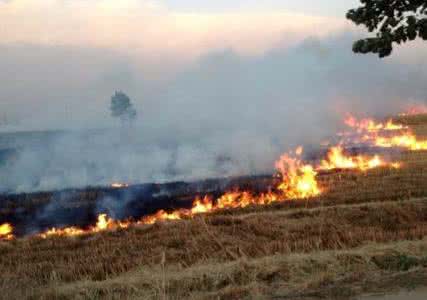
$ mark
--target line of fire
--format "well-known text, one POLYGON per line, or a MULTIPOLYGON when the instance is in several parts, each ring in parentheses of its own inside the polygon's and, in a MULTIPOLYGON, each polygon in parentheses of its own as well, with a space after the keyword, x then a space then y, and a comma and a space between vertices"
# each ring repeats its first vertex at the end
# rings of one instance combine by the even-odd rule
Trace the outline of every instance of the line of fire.
POLYGON ((399 159, 406 153, 427 151, 427 138, 418 137, 405 122, 405 116, 424 113, 423 109, 413 109, 397 117, 384 120, 366 119, 358 119, 348 114, 344 119, 346 130, 337 134, 328 142, 314 150, 306 151, 302 145, 282 155, 276 162, 274 176, 266 175, 221 179, 214 179, 188 183, 180 182, 165 184, 149 184, 131 185, 126 183, 114 182, 108 187, 99 187, 28 194, 9 194, 1 196, 0 240, 11 240, 24 237, 45 239, 59 237, 87 235, 107 231, 123 230, 129 227, 150 225, 160 222, 175 222, 193 218, 201 214, 209 214, 221 210, 244 208, 250 206, 271 205, 275 203, 302 201, 309 203, 327 196, 339 183, 328 180, 328 174, 366 173, 375 170, 387 170, 391 172, 409 167, 399 159), (109 199, 112 208, 100 212, 97 206, 99 199, 109 199), (40 217, 40 209, 50 209, 60 220, 40 217), (122 202, 120 212, 114 210, 115 202, 122 202))

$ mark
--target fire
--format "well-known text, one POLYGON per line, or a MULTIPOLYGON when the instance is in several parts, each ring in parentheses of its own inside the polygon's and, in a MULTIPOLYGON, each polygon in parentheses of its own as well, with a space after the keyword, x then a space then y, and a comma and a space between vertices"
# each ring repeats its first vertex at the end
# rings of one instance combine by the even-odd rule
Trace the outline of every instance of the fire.
POLYGON ((165 212, 164 210, 159 210, 156 214, 144 217, 143 219, 136 223, 141 224, 153 224, 159 221, 174 220, 178 220, 182 218, 182 212, 187 210, 180 210, 170 213, 165 212))
POLYGON ((406 148, 409 150, 414 151, 423 150, 427 150, 427 140, 418 140, 411 132, 407 132, 407 133, 400 135, 388 137, 375 137, 375 145, 380 147, 384 147, 388 148, 393 147, 399 147, 406 148))
POLYGON ((423 114, 427 114, 427 105, 422 104, 418 104, 418 105, 409 106, 404 113, 398 114, 401 116, 407 116, 423 114))
POLYGON ((52 236, 77 236, 109 230, 129 227, 130 224, 127 222, 122 222, 111 219, 105 214, 100 214, 97 221, 96 225, 86 230, 81 228, 75 227, 74 226, 70 227, 62 228, 63 229, 54 228, 50 229, 43 233, 39 234, 40 237, 45 238, 52 236))
POLYGON ((282 183, 278 187, 278 189, 283 192, 285 197, 289 199, 307 198, 316 196, 321 193, 316 180, 317 173, 311 165, 303 164, 300 159, 291 157, 285 153, 276 163, 276 167, 280 172, 283 179, 282 183))
MULTIPOLYGON (((274 202, 283 201, 287 199, 296 199, 307 198, 319 195, 321 192, 317 184, 316 177, 316 172, 311 165, 304 164, 297 158, 292 158, 285 154, 276 165, 281 172, 282 182, 277 189, 279 192, 271 192, 254 195, 247 191, 238 191, 228 192, 214 200, 208 196, 202 198, 198 197, 194 200, 191 209, 180 209, 170 212, 161 210, 154 214, 143 217, 141 220, 134 222, 122 222, 111 219, 105 214, 99 215, 96 225, 87 229, 83 229, 76 227, 70 227, 59 229, 53 228, 43 233, 39 234, 39 237, 46 238, 52 236, 76 236, 128 227, 134 224, 140 225, 149 224, 153 224, 160 221, 178 220, 186 218, 191 218, 195 215, 203 213, 208 213, 224 209, 244 208, 250 205, 266 205, 274 202)), ((295 152, 298 156, 302 154, 303 149, 299 147, 295 152)))
MULTIPOLYGON (((277 186, 273 186, 269 192, 265 193, 254 194, 248 191, 242 191, 236 190, 227 192, 216 199, 210 196, 196 197, 193 202, 191 208, 184 208, 171 211, 160 210, 154 214, 143 217, 139 220, 119 221, 110 218, 105 214, 99 214, 96 224, 87 228, 71 227, 59 229, 54 227, 37 236, 44 238, 52 236, 75 236, 125 228, 135 225, 153 224, 157 222, 187 219, 199 214, 209 213, 225 209, 243 208, 252 205, 264 205, 294 199, 304 199, 319 196, 323 192, 317 181, 318 172, 335 169, 353 169, 361 171, 386 166, 401 168, 400 162, 390 162, 378 155, 357 155, 353 156, 346 154, 343 146, 343 140, 336 146, 330 147, 325 158, 321 159, 319 164, 309 164, 302 159, 303 147, 298 147, 293 151, 283 155, 274 165, 278 171, 281 181, 277 186)), ((419 141, 405 126, 393 123, 391 119, 383 123, 368 119, 358 120, 349 115, 345 121, 347 125, 356 130, 360 138, 356 140, 382 147, 403 147, 413 150, 427 149, 427 141, 419 141)), ((11 235, 12 229, 9 224, 0 225, 0 239, 11 235)), ((123 188, 129 185, 122 183, 112 183, 111 188, 123 188)), ((344 137, 352 137, 350 134, 344 137)))
MULTIPOLYGON (((135 222, 121 222, 108 218, 105 214, 99 216, 96 225, 86 230, 73 227, 58 229, 54 228, 40 235, 43 238, 54 235, 65 236, 72 236, 93 233, 108 230, 114 230, 120 228, 126 228, 134 224, 140 225, 151 224, 163 221, 179 220, 193 217, 198 214, 209 213, 219 210, 228 209, 243 208, 252 205, 267 205, 276 202, 285 201, 291 199, 302 199, 314 197, 320 195, 322 192, 316 179, 319 170, 342 168, 352 168, 362 170, 374 168, 388 164, 377 155, 372 157, 358 156, 353 157, 344 155, 344 149, 340 146, 336 146, 331 148, 326 159, 322 160, 320 164, 315 167, 310 164, 304 163, 301 158, 303 152, 303 148, 299 147, 291 154, 284 154, 276 163, 276 169, 280 172, 281 182, 273 192, 264 193, 255 195, 247 191, 232 191, 228 192, 216 199, 206 196, 202 198, 196 196, 191 209, 180 209, 170 212, 161 210, 154 214, 146 216, 135 222)), ((399 163, 389 163, 394 167, 400 167, 399 163)))
POLYGON ((61 229, 54 228, 50 229, 43 233, 39 234, 40 237, 45 238, 52 236, 76 236, 85 234, 86 232, 85 230, 77 227, 71 226, 73 227, 69 227, 61 229))
POLYGON ((102 214, 98 216, 98 220, 95 228, 99 230, 104 230, 108 228, 111 224, 112 222, 113 221, 109 219, 106 214, 102 214))
POLYGON ((129 185, 125 183, 114 182, 116 183, 112 183, 111 186, 113 188, 124 188, 129 187, 129 185))
POLYGON ((92 231, 97 232, 107 230, 122 228, 126 228, 130 226, 129 222, 122 222, 114 220, 110 218, 105 214, 100 214, 98 217, 97 223, 96 223, 95 227, 92 228, 92 231))
POLYGON ((256 199, 248 192, 229 192, 231 193, 227 193, 219 198, 217 202, 216 208, 220 209, 231 208, 243 208, 256 203, 256 199))
POLYGON ((198 196, 196 199, 193 204, 193 206, 191 210, 191 214, 195 214, 206 213, 212 211, 214 207, 211 199, 207 196, 206 196, 201 200, 198 196))
POLYGON ((7 223, 0 225, 0 240, 10 240, 14 238, 13 233, 12 235, 13 229, 13 228, 11 224, 7 223))
POLYGON ((356 129, 359 134, 363 134, 361 140, 366 143, 371 143, 376 146, 387 148, 396 147, 405 148, 412 151, 427 150, 427 140, 419 140, 408 127, 394 123, 390 120, 385 123, 375 123, 375 121, 368 119, 358 121, 351 116, 346 119, 345 123, 349 126, 356 129), (392 130, 399 130, 397 133, 392 130))
POLYGON ((383 160, 379 155, 375 155, 371 157, 361 155, 353 156, 346 156, 342 147, 341 146, 332 147, 329 151, 327 159, 321 161, 320 165, 317 170, 347 169, 358 169, 364 171, 366 170, 389 165, 394 168, 400 167, 400 164, 393 163, 389 163, 383 160))
POLYGON ((376 120, 370 119, 364 119, 358 120, 354 117, 353 116, 348 114, 344 121, 345 124, 350 127, 357 130, 359 133, 364 131, 373 132, 377 132, 383 130, 388 131, 406 129, 407 127, 400 124, 398 124, 394 123, 391 119, 388 120, 384 123, 374 121, 376 120))
POLYGON ((301 146, 298 146, 295 151, 295 153, 297 156, 301 156, 304 150, 305 149, 301 146))

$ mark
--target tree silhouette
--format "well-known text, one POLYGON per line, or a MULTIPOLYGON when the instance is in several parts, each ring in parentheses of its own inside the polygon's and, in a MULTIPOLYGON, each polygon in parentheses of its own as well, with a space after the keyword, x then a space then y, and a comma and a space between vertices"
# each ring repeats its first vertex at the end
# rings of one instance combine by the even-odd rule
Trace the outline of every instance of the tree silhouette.
POLYGON ((427 1, 415 0, 360 0, 362 6, 348 11, 346 17, 352 21, 357 25, 363 25, 367 28, 369 32, 375 32, 375 36, 356 41, 353 45, 353 51, 356 53, 377 53, 380 58, 390 55, 393 49, 393 43, 399 44, 414 40, 418 37, 427 40, 427 1))
POLYGON ((122 121, 131 121, 135 119, 137 115, 137 113, 135 109, 134 109, 130 99, 126 94, 121 91, 116 91, 114 95, 111 98, 111 103, 110 108, 112 117, 118 118, 122 121))

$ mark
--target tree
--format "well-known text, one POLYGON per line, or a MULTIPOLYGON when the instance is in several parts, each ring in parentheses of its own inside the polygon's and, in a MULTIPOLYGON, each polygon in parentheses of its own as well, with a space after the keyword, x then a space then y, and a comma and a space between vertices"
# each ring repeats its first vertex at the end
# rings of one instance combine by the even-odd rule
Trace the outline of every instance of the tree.
POLYGON ((381 59, 391 54, 394 42, 399 44, 414 40, 419 37, 427 41, 427 1, 423 0, 361 0, 362 6, 348 11, 346 17, 352 21, 357 25, 363 25, 367 28, 369 32, 375 32, 375 36, 356 41, 353 45, 353 51, 356 53, 377 53, 381 59))
POLYGON ((111 97, 111 104, 110 108, 111 112, 111 115, 116 118, 120 118, 121 121, 131 121, 135 119, 137 115, 137 113, 135 109, 134 109, 130 99, 126 94, 120 91, 116 91, 114 95, 111 97))

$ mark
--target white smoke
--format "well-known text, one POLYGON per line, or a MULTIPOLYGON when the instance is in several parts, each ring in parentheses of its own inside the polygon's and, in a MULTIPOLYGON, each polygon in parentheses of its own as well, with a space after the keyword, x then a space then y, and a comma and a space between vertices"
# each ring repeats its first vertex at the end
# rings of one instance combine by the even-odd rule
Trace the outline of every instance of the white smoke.
POLYGON ((12 74, 24 69, 21 81, 2 73, 1 78, 5 88, 1 93, 3 109, 22 113, 22 122, 28 128, 53 128, 76 127, 76 131, 14 133, 0 136, 1 149, 13 149, 15 154, 2 159, 0 170, 0 190, 16 192, 57 189, 93 185, 105 185, 116 181, 132 183, 184 180, 272 172, 274 161, 282 152, 301 143, 317 144, 322 138, 334 133, 345 111, 374 115, 395 113, 411 99, 427 100, 425 62, 409 63, 401 59, 380 60, 374 56, 358 56, 351 53, 351 43, 356 38, 354 34, 345 33, 323 38, 310 38, 290 48, 279 45, 263 55, 243 56, 232 50, 217 51, 202 57, 196 62, 167 80, 158 82, 144 78, 146 70, 137 69, 127 57, 98 49, 81 49, 75 52, 63 48, 19 46, 20 51, 10 52, 10 47, 0 47, 0 60, 12 74), (108 111, 109 97, 116 89, 123 89, 132 99, 141 116, 132 128, 117 128, 108 111), (67 70, 66 76, 59 76, 61 70, 67 70), (25 53, 31 53, 24 61, 25 53), (104 129, 89 130, 96 127, 104 129))

